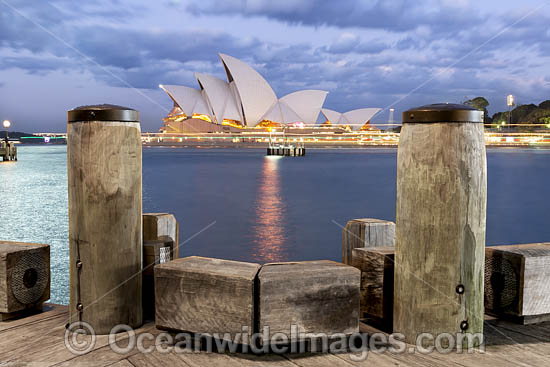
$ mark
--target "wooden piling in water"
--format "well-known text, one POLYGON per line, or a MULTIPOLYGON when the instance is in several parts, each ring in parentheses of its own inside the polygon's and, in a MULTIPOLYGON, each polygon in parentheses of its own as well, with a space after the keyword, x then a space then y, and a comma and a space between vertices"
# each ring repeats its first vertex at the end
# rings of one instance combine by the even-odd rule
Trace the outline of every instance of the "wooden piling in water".
MULTIPOLYGON (((414 343, 419 333, 429 333, 435 335, 443 333, 481 333, 483 329, 484 306, 483 301, 486 205, 486 156, 484 140, 483 112, 464 105, 439 104, 422 107, 404 112, 397 162, 395 283, 394 332, 405 334, 407 342, 414 343)), ((429 345, 434 341, 425 340, 429 345)))
POLYGON ((1 139, 0 144, 0 156, 2 159, 2 161, 17 161, 17 148, 13 142, 9 142, 2 140, 1 139))
POLYGON ((142 242, 142 157, 139 118, 138 111, 118 106, 101 105, 97 106, 85 106, 69 111, 67 140, 68 152, 69 226, 70 252, 70 308, 71 322, 82 321, 89 323, 97 334, 108 334, 113 326, 123 323, 135 328, 142 324, 142 242))

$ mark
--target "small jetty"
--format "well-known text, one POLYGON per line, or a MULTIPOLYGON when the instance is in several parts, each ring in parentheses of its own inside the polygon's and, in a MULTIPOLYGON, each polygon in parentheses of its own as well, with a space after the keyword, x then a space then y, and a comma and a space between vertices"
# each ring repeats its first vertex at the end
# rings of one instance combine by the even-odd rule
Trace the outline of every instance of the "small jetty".
POLYGON ((282 139, 279 139, 280 143, 277 143, 277 138, 272 136, 270 131, 269 144, 267 150, 267 156, 305 156, 306 152, 305 146, 303 141, 299 142, 295 139, 293 140, 297 143, 292 144, 289 140, 284 131, 283 132, 282 139))
POLYGON ((289 144, 285 144, 273 145, 271 143, 267 149, 267 155, 270 156, 305 156, 306 150, 304 146, 297 146, 289 144))
POLYGON ((0 157, 2 157, 2 161, 17 161, 17 149, 14 143, 3 139, 0 143, 0 157))
POLYGON ((287 141, 279 144, 273 141, 270 136, 269 145, 267 151, 267 156, 305 156, 306 152, 304 143, 292 144, 287 141))

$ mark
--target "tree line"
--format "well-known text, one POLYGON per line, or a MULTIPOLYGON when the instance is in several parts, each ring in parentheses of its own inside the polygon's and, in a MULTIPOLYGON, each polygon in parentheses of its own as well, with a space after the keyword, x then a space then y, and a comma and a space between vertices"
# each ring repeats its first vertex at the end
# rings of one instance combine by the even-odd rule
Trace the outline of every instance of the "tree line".
POLYGON ((528 125, 537 125, 542 124, 550 126, 550 100, 545 100, 538 105, 532 104, 521 104, 513 107, 510 111, 498 112, 494 113, 491 117, 488 113, 487 108, 489 103, 485 97, 477 97, 466 101, 464 103, 484 112, 484 123, 491 126, 487 127, 509 124, 523 124, 529 127, 528 125))

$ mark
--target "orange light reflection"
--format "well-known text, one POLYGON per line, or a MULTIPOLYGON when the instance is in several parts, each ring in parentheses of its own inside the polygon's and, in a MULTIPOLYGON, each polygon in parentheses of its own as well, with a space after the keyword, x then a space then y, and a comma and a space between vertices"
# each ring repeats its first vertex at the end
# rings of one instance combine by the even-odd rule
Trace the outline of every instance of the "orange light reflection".
POLYGON ((280 187, 280 181, 278 169, 278 164, 281 157, 269 156, 264 158, 264 162, 261 173, 260 183, 256 200, 256 221, 252 229, 254 247, 252 250, 252 257, 257 260, 263 262, 273 262, 284 261, 288 258, 284 245, 286 238, 283 221, 284 221, 286 210, 286 206, 281 196, 280 187))

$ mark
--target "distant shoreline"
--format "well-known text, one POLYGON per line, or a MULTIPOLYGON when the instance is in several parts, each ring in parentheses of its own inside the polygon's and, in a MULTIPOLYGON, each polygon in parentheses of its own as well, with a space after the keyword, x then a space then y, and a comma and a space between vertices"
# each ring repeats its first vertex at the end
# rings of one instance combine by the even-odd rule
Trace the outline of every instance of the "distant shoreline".
MULTIPOLYGON (((165 148, 188 149, 252 149, 263 150, 267 149, 267 145, 263 146, 250 144, 211 144, 198 144, 194 145, 189 143, 183 144, 175 144, 171 143, 161 144, 149 144, 143 144, 143 148, 165 148)), ((378 145, 374 144, 366 145, 314 145, 305 144, 306 150, 352 150, 385 149, 396 150, 399 145, 378 145)), ((486 149, 496 150, 515 149, 544 150, 550 150, 550 146, 532 145, 504 144, 497 145, 493 144, 487 144, 486 149)))

